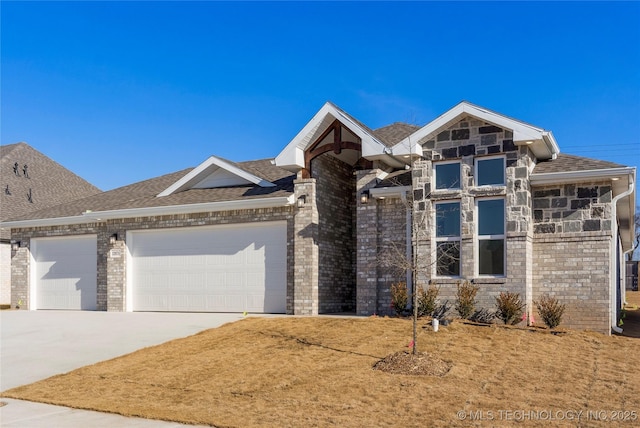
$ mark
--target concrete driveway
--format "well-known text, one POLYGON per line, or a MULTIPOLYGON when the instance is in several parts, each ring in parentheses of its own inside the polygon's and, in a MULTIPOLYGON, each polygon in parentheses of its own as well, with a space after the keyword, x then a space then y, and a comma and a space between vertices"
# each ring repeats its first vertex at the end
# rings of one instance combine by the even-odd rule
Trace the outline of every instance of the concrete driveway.
MULTIPOLYGON (((0 391, 37 381, 87 365, 129 353, 142 348, 159 344, 172 339, 183 337, 243 318, 241 314, 195 313, 128 313, 73 311, 25 311, 5 310, 0 312, 0 391)), ((62 407, 41 405, 16 400, 0 399, 8 405, 0 407, 0 426, 51 426, 55 414, 55 426, 61 427, 90 426, 175 426, 179 424, 142 420, 137 421, 119 416, 73 410, 62 407)))

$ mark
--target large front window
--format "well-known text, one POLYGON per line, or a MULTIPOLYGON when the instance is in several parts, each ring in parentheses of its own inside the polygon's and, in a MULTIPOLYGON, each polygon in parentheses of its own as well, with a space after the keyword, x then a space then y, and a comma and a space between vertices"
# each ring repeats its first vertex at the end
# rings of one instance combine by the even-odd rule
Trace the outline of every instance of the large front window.
POLYGON ((478 226, 478 273, 481 275, 488 275, 501 276, 505 274, 505 200, 501 198, 499 199, 485 199, 477 200, 478 226))
POLYGON ((460 162, 448 162, 444 163, 438 163, 434 164, 435 180, 435 189, 460 189, 461 185, 460 162))
POLYGON ((491 185, 505 185, 505 157, 492 157, 490 158, 480 158, 476 160, 476 186, 491 185))
POLYGON ((441 202, 435 204, 436 220, 436 274, 439 276, 460 276, 460 202, 441 202))

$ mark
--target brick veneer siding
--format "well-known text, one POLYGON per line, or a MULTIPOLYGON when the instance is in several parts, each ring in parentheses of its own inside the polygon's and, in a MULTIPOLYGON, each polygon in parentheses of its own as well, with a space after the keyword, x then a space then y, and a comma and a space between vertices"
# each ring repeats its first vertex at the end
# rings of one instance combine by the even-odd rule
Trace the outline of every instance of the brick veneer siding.
POLYGON ((545 293, 556 297, 568 306, 561 325, 574 328, 595 330, 606 334, 610 333, 611 323, 610 267, 612 250, 611 245, 612 236, 611 211, 611 184, 606 181, 534 187, 533 192, 534 226, 534 276, 533 299, 538 299, 545 293))
MULTIPOLYGON (((609 335, 611 326, 610 283, 610 273, 611 235, 605 232, 578 233, 536 234, 534 239, 533 264, 533 300, 539 299, 543 294, 554 296, 567 306, 560 327, 594 330, 609 335)), ((542 321, 534 308, 537 323, 543 325, 542 321)))
POLYGON ((296 315, 318 315, 318 265, 319 261, 318 242, 318 213, 316 201, 316 179, 299 179, 294 181, 296 201, 304 199, 303 207, 295 208, 293 238, 293 263, 294 267, 293 276, 293 302, 292 313, 296 315))
POLYGON ((417 233, 417 250, 419 258, 429 260, 427 274, 418 278, 418 286, 425 287, 433 281, 440 286, 440 299, 442 303, 448 301, 453 307, 458 283, 465 280, 474 281, 479 287, 477 308, 491 310, 495 309, 495 299, 501 291, 518 292, 531 309, 532 271, 532 224, 530 175, 535 165, 532 155, 527 147, 514 146, 511 132, 472 118, 465 118, 435 136, 419 142, 423 147, 424 158, 414 163, 413 180, 415 218, 425 230, 417 233), (483 277, 476 274, 477 222, 475 204, 477 200, 489 197, 503 197, 505 201, 506 273, 504 277, 483 277), (434 217, 434 201, 460 201, 461 209, 461 244, 460 278, 437 277, 433 242, 435 238, 434 217), (475 160, 489 155, 494 156, 502 155, 505 159, 505 186, 475 186, 475 160), (432 190, 434 162, 443 160, 458 160, 461 165, 461 178, 460 189, 450 190, 432 190))
POLYGON ((386 264, 403 264, 407 259, 406 249, 407 203, 412 203, 404 201, 400 198, 387 198, 374 201, 377 211, 378 248, 383 258, 394 258, 398 260, 379 260, 377 271, 377 304, 376 313, 380 315, 390 315, 396 313, 392 306, 390 289, 392 284, 398 282, 407 282, 406 272, 400 271, 396 268, 385 267, 386 264))
POLYGON ((357 231, 356 242, 356 314, 361 315, 371 315, 377 312, 378 300, 377 272, 378 266, 378 209, 376 203, 372 200, 365 204, 360 201, 360 195, 375 186, 378 178, 382 176, 383 171, 376 169, 370 170, 356 171, 356 188, 357 192, 356 211, 356 227, 357 231))
MULTIPOLYGON (((287 243, 293 242, 293 207, 279 207, 245 210, 158 216, 110 220, 103 222, 76 225, 54 226, 12 230, 12 238, 22 242, 25 247, 19 249, 12 261, 12 306, 16 305, 18 301, 22 300, 24 308, 30 308, 29 295, 29 273, 30 257, 29 248, 31 238, 93 234, 97 234, 97 310, 124 311, 126 307, 126 232, 135 230, 201 226, 287 220, 287 243), (109 239, 114 233, 118 233, 119 241, 114 245, 109 244, 109 239)), ((287 244, 287 313, 293 313, 293 245, 287 244)))
POLYGON ((318 214, 318 251, 319 255, 318 274, 318 313, 351 312, 355 310, 356 302, 355 267, 355 236, 354 223, 355 180, 352 167, 334 157, 329 154, 324 154, 312 160, 312 177, 316 179, 316 202, 318 214))

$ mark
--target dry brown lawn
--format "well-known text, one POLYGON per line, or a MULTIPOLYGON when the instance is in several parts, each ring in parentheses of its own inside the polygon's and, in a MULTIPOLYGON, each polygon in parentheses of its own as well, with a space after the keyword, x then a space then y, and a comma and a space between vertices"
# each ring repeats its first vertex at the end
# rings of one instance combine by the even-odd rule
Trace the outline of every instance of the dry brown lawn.
POLYGON ((250 317, 241 321, 83 368, 2 393, 8 397, 149 418, 225 427, 278 426, 306 427, 311 426, 369 427, 392 426, 464 427, 475 426, 639 426, 640 398, 640 339, 571 331, 556 335, 542 329, 522 329, 499 326, 481 326, 455 322, 435 333, 422 322, 419 335, 419 348, 451 364, 451 369, 443 376, 415 376, 391 374, 371 369, 376 362, 397 351, 408 350, 411 334, 411 320, 387 318, 361 318, 299 317, 265 318, 250 317), (626 422, 610 423, 612 418, 627 418, 626 422))

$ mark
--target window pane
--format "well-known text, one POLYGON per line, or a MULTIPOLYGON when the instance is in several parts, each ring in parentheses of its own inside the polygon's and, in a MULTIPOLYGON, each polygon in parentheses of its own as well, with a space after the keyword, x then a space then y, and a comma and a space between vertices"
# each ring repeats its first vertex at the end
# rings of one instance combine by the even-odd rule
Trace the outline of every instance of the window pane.
POLYGON ((436 189, 456 189, 460 188, 460 163, 451 163, 449 164, 435 164, 436 185, 436 189))
POLYGON ((441 242, 437 244, 437 275, 442 276, 460 276, 460 249, 459 242, 441 242))
POLYGON ((453 203, 446 203, 436 204, 436 237, 455 237, 460 236, 460 202, 455 202, 453 203))
POLYGON ((504 158, 495 158, 497 159, 479 160, 477 162, 477 172, 476 183, 478 186, 483 185, 505 185, 504 173, 505 174, 504 158))
POLYGON ((478 201, 478 235, 500 235, 504 234, 505 213, 504 208, 504 199, 498 199, 496 200, 484 200, 478 201))
POLYGON ((479 240, 479 274, 484 275, 504 275, 504 240, 500 239, 501 240, 479 240))

